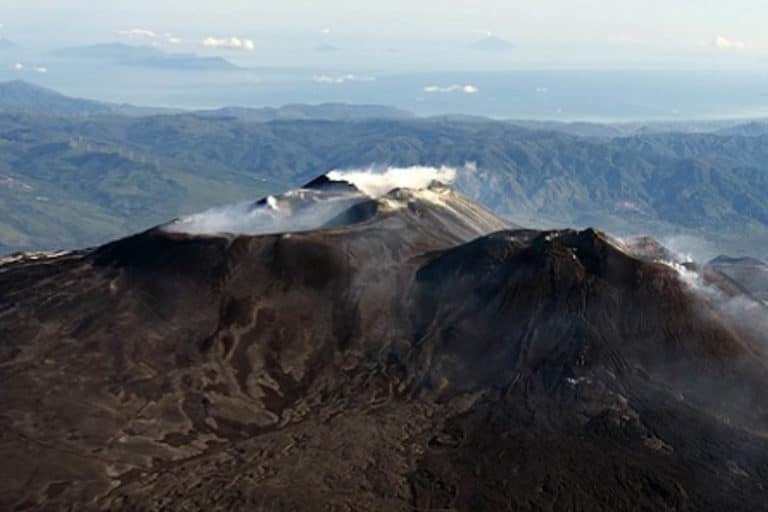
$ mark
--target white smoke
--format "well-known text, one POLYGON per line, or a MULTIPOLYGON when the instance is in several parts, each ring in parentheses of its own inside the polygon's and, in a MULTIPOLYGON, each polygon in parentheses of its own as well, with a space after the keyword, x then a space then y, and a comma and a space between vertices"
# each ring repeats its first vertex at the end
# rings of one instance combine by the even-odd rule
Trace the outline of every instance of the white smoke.
POLYGON ((327 176, 333 180, 345 181, 352 184, 364 193, 373 198, 381 197, 390 191, 397 188, 421 189, 428 187, 434 180, 448 185, 456 179, 457 168, 444 166, 439 168, 424 166, 414 166, 412 167, 388 167, 379 171, 374 168, 354 170, 336 170, 329 172, 327 176))
POLYGON ((340 187, 294 190, 279 196, 270 196, 258 203, 245 203, 217 208, 182 218, 164 226, 165 231, 193 234, 212 234, 223 233, 256 235, 297 232, 322 228, 355 205, 370 199, 376 199, 397 188, 422 189, 437 181, 447 184, 455 180, 456 168, 443 166, 439 168, 422 166, 405 168, 390 167, 377 170, 374 166, 368 169, 335 170, 328 173, 327 178, 336 181, 343 181, 353 185, 355 189, 340 187))
POLYGON ((219 234, 223 233, 255 235, 286 233, 319 229, 356 204, 366 200, 366 196, 353 190, 335 191, 300 189, 278 196, 269 196, 265 201, 255 204, 251 202, 216 208, 180 219, 164 226, 165 231, 193 234, 219 234))
POLYGON ((691 235, 684 234, 661 237, 659 241, 662 245, 675 255, 677 260, 682 262, 691 263, 695 261, 706 261, 720 254, 720 249, 714 244, 704 239, 691 235))

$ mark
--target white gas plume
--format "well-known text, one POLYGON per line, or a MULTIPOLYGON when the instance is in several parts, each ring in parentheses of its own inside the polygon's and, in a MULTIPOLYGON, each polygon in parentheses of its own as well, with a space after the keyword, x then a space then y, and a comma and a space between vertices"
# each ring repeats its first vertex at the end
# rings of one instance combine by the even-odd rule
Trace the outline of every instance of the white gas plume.
POLYGON ((177 220, 163 227, 167 231, 194 234, 214 234, 225 233, 255 235, 296 232, 317 229, 327 224, 353 206, 367 199, 366 195, 353 190, 320 190, 300 189, 278 196, 270 196, 258 203, 243 203, 213 209, 177 220))
POLYGON ((721 313, 730 318, 746 329, 751 331, 761 337, 768 333, 768 305, 762 301, 748 295, 729 295, 713 284, 707 282, 699 271, 681 263, 665 261, 663 262, 676 270, 681 280, 691 291, 704 299, 721 313))
POLYGON ((375 168, 351 170, 335 170, 328 173, 328 177, 333 180, 345 181, 352 184, 364 193, 374 198, 381 197, 393 189, 400 188, 421 189, 429 186, 434 181, 450 184, 455 180, 458 170, 454 167, 441 166, 443 167, 414 166, 412 167, 390 167, 380 170, 375 168))

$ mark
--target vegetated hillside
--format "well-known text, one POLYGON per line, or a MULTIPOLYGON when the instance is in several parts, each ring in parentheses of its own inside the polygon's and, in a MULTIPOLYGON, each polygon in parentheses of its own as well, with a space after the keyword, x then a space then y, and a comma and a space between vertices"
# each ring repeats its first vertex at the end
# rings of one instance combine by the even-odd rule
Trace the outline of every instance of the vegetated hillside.
MULTIPOLYGON (((203 118, 195 114, 137 118, 46 119, 32 116, 3 116, 0 120, 0 139, 5 150, 0 174, 42 189, 52 199, 67 194, 72 187, 83 191, 77 200, 97 204, 111 217, 122 219, 128 224, 113 224, 109 236, 126 226, 138 227, 130 212, 108 196, 98 196, 98 187, 135 191, 135 195, 155 210, 144 218, 160 222, 190 208, 202 209, 215 203, 257 196, 265 182, 296 186, 317 174, 335 168, 366 167, 372 165, 476 165, 476 171, 460 172, 456 186, 470 197, 521 224, 534 226, 595 225, 620 234, 689 234, 714 241, 718 252, 733 254, 753 252, 762 257, 768 236, 768 144, 765 138, 698 134, 665 134, 606 139, 576 137, 550 131, 534 131, 499 122, 461 122, 446 119, 366 120, 355 122, 302 121, 250 123, 226 117, 203 118), (119 162, 99 157, 98 146, 153 162, 156 180, 171 179, 164 187, 143 186, 129 173, 111 174, 119 162), (180 188, 177 203, 158 201, 157 190, 166 190, 174 198, 170 183, 183 177, 236 191, 230 195, 224 191, 208 201, 191 193, 208 194, 192 184, 180 188), (91 161, 90 175, 61 171, 79 164, 68 151, 73 151, 91 161), (77 149, 51 151, 51 147, 76 143, 77 149)), ((34 234, 30 226, 47 224, 34 216, 20 217, 11 225, 16 241, 4 236, 1 243, 7 248, 55 247, 41 230, 34 234)), ((44 213, 48 207, 35 204, 36 193, 14 194, 15 200, 44 213)), ((80 215, 63 216, 75 227, 80 215)), ((106 231, 93 235, 104 240, 106 231)))
POLYGON ((108 105, 95 101, 68 97, 55 91, 20 80, 0 83, 0 111, 9 112, 21 112, 37 114, 64 115, 87 115, 111 113, 111 109, 108 105))
POLYGON ((0 112, 11 113, 20 113, 40 115, 61 116, 125 115, 132 116, 154 115, 180 112, 178 110, 136 106, 125 104, 115 104, 67 96, 50 89, 21 80, 16 80, 5 82, 0 82, 0 112))
MULTIPOLYGON (((0 465, 0 506, 5 510, 337 510, 529 510, 750 511, 764 509, 768 464, 768 360, 765 333, 753 330, 709 295, 698 295, 684 276, 696 271, 646 260, 639 254, 661 250, 652 240, 624 246, 595 231, 505 229, 506 223, 445 187, 433 184, 426 190, 398 189, 350 207, 341 217, 349 221, 289 235, 195 236, 155 229, 96 249, 57 256, 0 263, 0 408, 0 458, 13 463, 0 465)), ((705 285, 728 299, 744 301, 766 317, 766 306, 735 290, 727 279, 711 276, 705 285)))
POLYGON ((85 138, 68 131, 66 125, 54 126, 60 121, 50 118, 25 117, 23 123, 17 122, 18 116, 0 116, 0 252, 5 253, 17 250, 60 249, 91 246, 132 231, 146 228, 185 212, 191 213, 203 206, 250 199, 273 190, 274 186, 248 175, 233 173, 221 167, 211 169, 165 158, 133 145, 108 142, 104 137, 85 138))

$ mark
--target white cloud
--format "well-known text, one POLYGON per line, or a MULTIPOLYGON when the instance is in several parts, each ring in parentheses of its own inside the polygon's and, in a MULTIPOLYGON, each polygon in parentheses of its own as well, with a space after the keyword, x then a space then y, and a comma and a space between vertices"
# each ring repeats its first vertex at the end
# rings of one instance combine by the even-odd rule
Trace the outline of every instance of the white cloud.
POLYGON ((153 40, 159 37, 156 33, 150 30, 144 29, 135 28, 133 29, 125 30, 121 30, 116 33, 121 36, 126 37, 130 39, 143 40, 153 40))
POLYGON ((445 86, 431 85, 424 87, 424 92, 429 93, 453 93, 457 92, 467 94, 477 94, 480 90, 476 85, 468 84, 463 85, 459 84, 445 86))
POLYGON ((316 75, 312 77, 312 80, 317 83, 330 84, 343 84, 347 82, 368 82, 375 81, 374 77, 363 76, 352 74, 330 75, 325 74, 321 75, 316 75))
POLYGON ((255 50, 255 42, 249 39, 242 39, 237 37, 223 38, 208 37, 202 42, 203 46, 213 48, 218 48, 241 49, 247 51, 251 51, 255 50))
POLYGON ((714 41, 714 46, 720 49, 733 50, 740 50, 746 48, 746 43, 743 41, 731 39, 725 37, 719 34, 714 41))
POLYGON ((12 67, 15 71, 22 72, 34 72, 44 74, 48 72, 48 68, 41 66, 28 66, 22 63, 15 63, 12 67))
POLYGON ((321 28, 321 33, 325 35, 329 35, 332 31, 332 29, 327 27, 322 29, 321 28))
POLYGON ((150 41, 154 44, 165 42, 171 44, 181 44, 183 41, 179 38, 167 33, 163 34, 159 34, 151 30, 138 28, 123 30, 118 31, 117 34, 130 40, 145 41, 150 41))

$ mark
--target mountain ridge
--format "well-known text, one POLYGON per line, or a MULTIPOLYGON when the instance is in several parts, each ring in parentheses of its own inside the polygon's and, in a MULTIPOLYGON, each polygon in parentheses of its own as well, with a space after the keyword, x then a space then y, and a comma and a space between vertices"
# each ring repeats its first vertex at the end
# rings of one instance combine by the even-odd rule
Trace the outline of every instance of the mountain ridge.
POLYGON ((762 248, 768 239, 765 163, 768 159, 763 138, 705 133, 665 133, 610 137, 579 137, 550 130, 535 130, 506 122, 444 118, 406 118, 385 108, 322 105, 282 110, 227 110, 199 115, 195 112, 152 116, 92 115, 51 117, 43 113, 33 115, 15 112, 0 114, 0 194, 6 202, 0 218, 0 252, 68 248, 101 243, 111 238, 154 225, 164 219, 297 186, 323 171, 377 166, 447 165, 461 169, 455 184, 460 190, 518 224, 550 228, 567 225, 583 228, 592 224, 619 236, 650 234, 660 238, 700 239, 693 249, 703 261, 721 254, 765 256, 762 248), (312 117, 333 117, 337 120, 319 120, 312 117))
POLYGON ((23 80, 13 80, 0 83, 0 112, 13 113, 28 113, 44 115, 80 116, 99 115, 113 115, 140 116, 179 112, 178 110, 155 107, 144 107, 127 104, 119 104, 79 98, 68 96, 51 89, 23 80))

